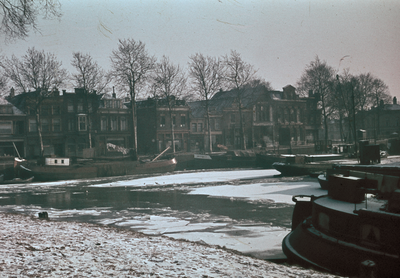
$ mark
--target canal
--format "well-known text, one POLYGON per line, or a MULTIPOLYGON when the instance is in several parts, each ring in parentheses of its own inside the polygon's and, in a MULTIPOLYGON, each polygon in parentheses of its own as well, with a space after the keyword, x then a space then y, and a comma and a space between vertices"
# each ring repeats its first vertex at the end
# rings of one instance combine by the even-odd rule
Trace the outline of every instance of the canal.
POLYGON ((27 214, 37 216, 38 212, 47 211, 51 220, 64 221, 79 221, 126 228, 154 236, 163 235, 179 239, 185 239, 206 244, 217 245, 257 257, 271 260, 284 258, 280 245, 283 238, 290 230, 293 207, 291 196, 297 194, 323 194, 316 180, 308 177, 286 178, 278 177, 276 170, 226 170, 220 171, 177 172, 173 174, 150 177, 124 177, 42 183, 0 185, 0 211, 27 214))

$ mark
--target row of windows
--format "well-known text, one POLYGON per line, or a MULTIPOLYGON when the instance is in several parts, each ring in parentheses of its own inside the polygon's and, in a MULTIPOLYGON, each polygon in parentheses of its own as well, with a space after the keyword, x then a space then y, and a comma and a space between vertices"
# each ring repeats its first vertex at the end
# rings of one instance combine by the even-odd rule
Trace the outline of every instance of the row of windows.
MULTIPOLYGON (((112 117, 109 119, 106 117, 102 117, 101 120, 101 128, 100 126, 101 131, 127 131, 127 119, 124 117, 112 117)), ((88 120, 86 115, 82 115, 75 119, 67 119, 67 127, 68 131, 88 131, 88 120)), ((51 120, 45 119, 40 120, 41 128, 42 132, 51 132, 49 131, 57 132, 61 131, 61 118, 55 118, 51 120)), ((35 119, 29 119, 29 132, 37 132, 37 123, 35 119)), ((0 134, 1 132, 1 123, 0 125, 0 134)), ((12 126, 12 122, 10 125, 12 126)))
MULTIPOLYGON (((43 115, 60 115, 61 113, 61 106, 59 105, 42 105, 40 108, 40 114, 43 115)), ((72 100, 68 100, 67 103, 67 112, 69 113, 73 113, 77 112, 79 113, 83 113, 85 112, 83 100, 79 100, 76 105, 76 108, 74 103, 72 100)), ((113 99, 109 100, 104 100, 104 106, 107 108, 116 108, 118 109, 123 108, 123 104, 121 100, 117 99, 113 99)), ((0 113, 12 113, 12 107, 4 106, 0 108, 0 113)), ((88 109, 89 113, 93 112, 92 102, 88 102, 88 109)), ((31 108, 30 113, 32 115, 36 114, 36 110, 32 109, 31 108)))
MULTIPOLYGON (((68 100, 67 105, 67 112, 70 113, 75 113, 75 106, 73 101, 72 100, 68 100)), ((79 100, 76 107, 76 112, 81 113, 85 112, 84 109, 83 100, 79 100)), ((93 112, 92 105, 92 104, 90 101, 88 104, 88 112, 91 113, 93 112)))
POLYGON ((116 108, 118 109, 123 108, 123 104, 122 100, 118 99, 106 99, 108 100, 104 100, 104 104, 106 108, 116 108))
POLYGON ((0 114, 12 114, 13 112, 12 106, 8 105, 3 105, 1 106, 0 107, 0 114))
POLYGON ((203 132, 203 123, 192 123, 191 130, 193 132, 203 132))
MULTIPOLYGON (((181 115, 180 117, 180 121, 179 126, 182 127, 186 127, 187 122, 186 117, 186 115, 181 115)), ((166 117, 165 115, 161 115, 160 118, 160 127, 165 127, 166 125, 166 117)), ((173 126, 176 126, 176 117, 174 114, 172 117, 172 122, 173 126)))
POLYGON ((101 119, 101 128, 100 126, 101 131, 115 131, 119 130, 122 131, 126 131, 127 129, 127 121, 126 117, 121 117, 119 118, 115 116, 109 117, 111 118, 103 117, 101 119))

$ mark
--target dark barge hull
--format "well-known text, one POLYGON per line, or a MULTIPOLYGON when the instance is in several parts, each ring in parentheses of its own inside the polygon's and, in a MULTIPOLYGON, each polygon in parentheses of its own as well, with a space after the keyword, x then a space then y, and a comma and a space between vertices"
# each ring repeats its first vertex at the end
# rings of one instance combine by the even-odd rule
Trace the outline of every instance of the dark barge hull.
POLYGON ((91 178, 115 176, 132 175, 144 174, 163 173, 174 171, 177 163, 175 158, 167 160, 158 160, 149 162, 131 161, 98 162, 85 164, 77 164, 69 166, 39 166, 35 165, 26 167, 30 170, 30 174, 34 176, 36 181, 48 181, 67 180, 91 178))
POLYGON ((359 274, 362 261, 371 260, 376 264, 379 271, 379 277, 398 277, 400 270, 400 261, 398 253, 389 253, 367 248, 356 244, 347 242, 327 235, 317 230, 306 220, 284 238, 282 245, 283 251, 289 260, 313 267, 317 269, 339 274, 346 275, 355 276, 359 274))
POLYGON ((332 164, 325 164, 321 163, 317 164, 308 164, 292 163, 288 163, 276 162, 271 165, 284 176, 295 176, 310 175, 314 175, 320 173, 325 172, 327 169, 332 168, 332 164))
POLYGON ((357 164, 353 165, 339 164, 335 164, 333 165, 333 169, 345 170, 349 170, 365 172, 380 174, 385 175, 395 176, 399 176, 400 178, 400 163, 395 163, 394 164, 390 164, 368 165, 359 165, 357 164))

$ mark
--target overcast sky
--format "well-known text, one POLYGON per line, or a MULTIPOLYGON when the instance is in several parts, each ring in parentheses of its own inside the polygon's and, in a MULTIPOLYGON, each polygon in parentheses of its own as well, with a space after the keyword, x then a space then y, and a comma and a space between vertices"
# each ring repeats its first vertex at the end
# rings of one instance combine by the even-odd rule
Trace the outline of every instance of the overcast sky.
POLYGON ((168 0, 61 0, 63 17, 59 20, 39 20, 40 33, 31 32, 29 38, 5 45, 3 36, 1 38, 0 54, 8 56, 15 55, 20 58, 29 47, 54 53, 69 72, 74 72, 70 62, 74 51, 89 53, 106 70, 110 69, 110 55, 112 50, 117 48, 119 39, 132 38, 144 42, 150 54, 160 58, 165 54, 173 62, 186 67, 190 56, 196 53, 213 56, 229 54, 231 50, 235 50, 241 54, 243 59, 258 69, 258 75, 271 83, 273 88, 279 90, 289 84, 295 85, 301 76, 306 66, 318 56, 341 73, 348 68, 353 75, 369 72, 381 79, 388 85, 391 95, 400 97, 400 0, 360 0, 348 1, 313 0, 309 1, 281 0, 195 0, 188 1, 168 0))

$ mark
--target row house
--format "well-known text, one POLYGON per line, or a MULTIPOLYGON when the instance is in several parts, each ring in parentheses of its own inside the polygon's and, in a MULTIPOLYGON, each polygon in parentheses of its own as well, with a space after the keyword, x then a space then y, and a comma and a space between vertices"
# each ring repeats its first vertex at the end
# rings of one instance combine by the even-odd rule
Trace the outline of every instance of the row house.
POLYGON ((10 156, 11 157, 22 155, 24 155, 24 147, 25 125, 25 121, 26 115, 20 110, 4 98, 0 96, 0 157, 10 156))
POLYGON ((152 154, 161 152, 174 144, 176 151, 181 151, 186 152, 190 150, 189 145, 190 123, 190 112, 189 107, 184 100, 179 100, 172 96, 168 99, 159 99, 149 98, 146 100, 136 102, 137 112, 137 123, 138 145, 138 150, 139 154, 152 154))
POLYGON ((397 102, 397 98, 393 96, 393 102, 390 104, 384 104, 382 100, 378 107, 374 107, 367 111, 360 111, 357 113, 356 122, 357 129, 365 130, 367 139, 385 139, 393 137, 397 137, 400 133, 400 106, 397 102))
POLYGON ((264 146, 281 145, 289 145, 293 144, 298 145, 310 143, 314 143, 318 138, 318 131, 321 121, 321 111, 316 107, 319 100, 319 96, 310 93, 309 97, 301 98, 295 93, 295 87, 288 85, 283 88, 283 91, 270 91, 259 97, 257 104, 253 106, 254 116, 253 123, 255 144, 264 146))
MULTIPOLYGON (((284 145, 314 143, 318 138, 318 131, 321 121, 321 111, 317 108, 318 96, 313 94, 306 98, 300 98, 296 95, 294 86, 288 85, 281 91, 268 91, 264 86, 252 87, 246 87, 242 90, 220 91, 209 101, 211 131, 213 148, 219 144, 225 145, 226 147, 235 149, 242 148, 242 137, 244 137, 244 143, 246 148, 258 147, 271 147, 277 145, 284 145)), ((192 122, 196 119, 205 119, 205 101, 189 103, 193 114, 192 122)), ((203 141, 199 133, 194 136, 191 135, 191 140, 196 140, 196 144, 207 146, 209 137, 206 122, 204 124, 203 141)))
POLYGON ((75 92, 66 92, 65 90, 61 93, 57 90, 44 97, 40 96, 38 91, 19 94, 15 96, 11 93, 8 100, 26 114, 23 153, 28 158, 40 157, 41 147, 38 130, 38 123, 40 127, 45 156, 51 156, 84 157, 84 150, 90 148, 96 149, 99 155, 106 155, 106 151, 107 143, 112 143, 125 148, 130 147, 130 129, 128 126, 130 112, 120 99, 116 99, 115 94, 109 99, 103 95, 99 95, 95 92, 91 93, 85 93, 83 89, 75 89, 75 92))

